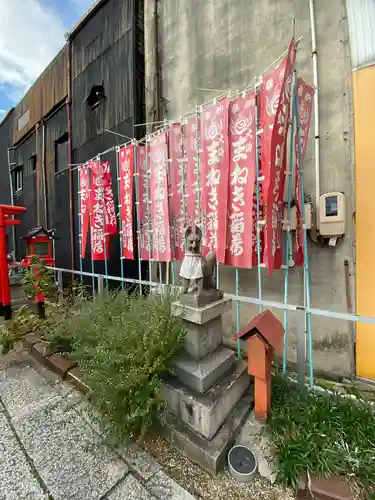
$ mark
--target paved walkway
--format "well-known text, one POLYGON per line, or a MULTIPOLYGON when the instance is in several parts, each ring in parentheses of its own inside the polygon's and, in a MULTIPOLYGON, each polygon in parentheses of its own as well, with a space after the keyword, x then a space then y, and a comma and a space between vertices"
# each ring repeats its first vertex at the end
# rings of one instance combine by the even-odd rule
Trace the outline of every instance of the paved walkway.
POLYGON ((126 444, 115 450, 105 444, 87 403, 81 395, 46 372, 38 372, 32 362, 24 361, 8 368, 0 373, 0 500, 37 500, 41 499, 64 500, 194 500, 192 496, 166 475, 154 459, 134 444, 126 444))

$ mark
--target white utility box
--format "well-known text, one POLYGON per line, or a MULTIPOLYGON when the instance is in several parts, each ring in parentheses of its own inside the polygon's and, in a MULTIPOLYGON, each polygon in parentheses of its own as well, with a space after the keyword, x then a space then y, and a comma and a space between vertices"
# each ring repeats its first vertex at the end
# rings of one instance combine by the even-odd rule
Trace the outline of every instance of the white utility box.
POLYGON ((319 229, 320 235, 324 238, 329 238, 333 240, 344 236, 345 232, 346 209, 345 208, 345 195, 340 192, 333 192, 324 194, 320 197, 319 210, 319 229))
MULTIPOLYGON (((312 205, 309 203, 305 203, 304 208, 304 212, 306 229, 309 230, 312 228, 312 205)), ((295 205, 291 207, 290 212, 290 227, 291 231, 295 231, 296 229, 296 207, 295 205)), ((288 213, 287 206, 284 206, 284 221, 287 221, 288 219, 288 213)), ((283 230, 286 231, 287 229, 287 224, 284 222, 283 224, 283 230)))

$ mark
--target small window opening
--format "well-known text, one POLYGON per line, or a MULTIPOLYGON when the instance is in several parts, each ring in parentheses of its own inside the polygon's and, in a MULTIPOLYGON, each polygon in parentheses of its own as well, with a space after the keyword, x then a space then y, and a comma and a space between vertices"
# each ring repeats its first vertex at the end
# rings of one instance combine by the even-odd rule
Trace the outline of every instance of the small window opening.
POLYGON ((100 102, 105 99, 104 87, 104 83, 100 85, 94 85, 91 89, 89 94, 86 99, 87 104, 91 109, 92 110, 99 106, 100 102))
POLYGON ((17 166, 15 169, 15 174, 14 172, 15 178, 15 191, 16 193, 22 191, 23 187, 23 166, 21 165, 22 166, 17 166))
POLYGON ((37 168, 37 155, 32 155, 30 158, 31 172, 36 172, 37 168))

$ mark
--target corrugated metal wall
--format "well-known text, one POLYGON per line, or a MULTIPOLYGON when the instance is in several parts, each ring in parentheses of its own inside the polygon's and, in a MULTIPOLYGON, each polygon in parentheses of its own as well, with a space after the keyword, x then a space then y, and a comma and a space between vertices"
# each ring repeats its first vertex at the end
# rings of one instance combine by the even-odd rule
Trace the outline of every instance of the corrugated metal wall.
MULTIPOLYGON (((114 145, 123 143, 125 139, 104 131, 109 129, 129 137, 134 137, 134 122, 145 122, 145 110, 143 20, 143 2, 139 0, 108 0, 75 32, 72 41, 72 129, 73 163, 82 163, 114 145), (105 101, 93 111, 88 107, 85 100, 92 86, 103 83, 106 96, 105 101)), ((71 268, 70 251, 69 201, 70 197, 67 155, 60 156, 67 165, 59 164, 56 172, 57 145, 65 139, 68 132, 67 111, 64 102, 67 92, 67 70, 66 47, 57 56, 18 105, 9 121, 0 125, 0 196, 6 198, 9 190, 8 175, 7 148, 15 143, 14 160, 17 165, 24 165, 24 189, 15 195, 15 203, 25 205, 27 209, 20 226, 16 228, 17 258, 24 257, 24 246, 20 239, 29 229, 40 224, 55 229, 59 240, 56 245, 56 262, 59 267, 71 268), (45 220, 43 173, 44 163, 46 171, 48 220, 45 220), (30 170, 32 163, 29 158, 36 154, 37 162, 35 171, 30 170), (20 117, 26 123, 22 130, 17 130, 20 117), (45 140, 45 163, 43 159, 43 136, 45 140)), ((108 272, 119 275, 119 241, 115 238, 111 245, 108 272)), ((74 175, 74 208, 76 244, 76 261, 79 266, 77 176, 76 169, 74 175)), ((104 158, 111 162, 114 190, 117 204, 117 189, 115 151, 104 158)), ((137 261, 129 262, 125 266, 126 275, 135 277, 137 273, 137 261)), ((85 269, 91 271, 90 253, 85 261, 85 269)), ((95 267, 96 272, 103 272, 105 267, 98 262, 95 267)), ((142 134, 142 128, 136 128, 137 135, 142 134)), ((65 151, 67 144, 63 143, 61 151, 65 151)))
MULTIPOLYGON (((25 256, 25 247, 21 237, 25 235, 28 231, 39 223, 38 208, 37 172, 32 169, 31 156, 38 154, 38 146, 37 142, 39 134, 34 132, 19 146, 15 149, 13 157, 16 166, 22 166, 23 170, 23 187, 21 191, 14 193, 14 201, 15 205, 21 205, 26 207, 27 211, 21 216, 21 224, 16 226, 16 257, 19 259, 25 256)), ((13 169, 13 176, 15 174, 13 169)))
POLYGON ((349 30, 352 68, 355 70, 375 63, 375 0, 346 0, 349 30))
POLYGON ((0 204, 10 204, 10 194, 8 162, 8 155, 7 157, 8 147, 12 144, 13 122, 13 111, 7 115, 1 123, 0 128, 0 204))
POLYGON ((54 106, 65 98, 67 94, 67 71, 66 48, 64 47, 42 74, 16 107, 14 114, 14 125, 13 142, 16 142, 30 130, 50 111, 54 108, 54 106), (29 110, 29 119, 24 127, 18 131, 18 120, 29 110))

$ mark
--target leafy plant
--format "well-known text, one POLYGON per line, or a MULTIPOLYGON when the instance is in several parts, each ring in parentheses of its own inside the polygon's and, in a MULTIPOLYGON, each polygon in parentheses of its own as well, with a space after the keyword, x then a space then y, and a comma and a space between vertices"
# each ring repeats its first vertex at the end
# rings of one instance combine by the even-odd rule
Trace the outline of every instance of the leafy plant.
POLYGON ((153 425, 164 409, 164 402, 161 392, 162 377, 170 370, 170 359, 180 347, 184 338, 184 333, 180 319, 171 314, 170 302, 167 298, 161 301, 159 297, 146 297, 107 293, 82 304, 78 311, 48 334, 47 339, 54 347, 70 353, 70 357, 78 362, 85 382, 90 389, 89 397, 95 406, 112 421, 114 432, 135 435, 143 433, 153 425))
POLYGON ((53 273, 49 270, 41 260, 39 256, 31 256, 31 266, 25 269, 23 285, 26 295, 34 299, 37 295, 37 294, 42 292, 46 298, 50 298, 56 294, 56 288, 53 277, 53 273))
POLYGON ((373 499, 375 494, 375 419, 371 407, 364 401, 341 397, 337 394, 328 394, 313 393, 298 388, 281 377, 274 377, 272 390, 273 398, 271 417, 268 430, 272 442, 276 450, 276 458, 278 465, 278 480, 287 486, 297 486, 301 474, 308 472, 318 476, 341 475, 353 480, 373 499))

